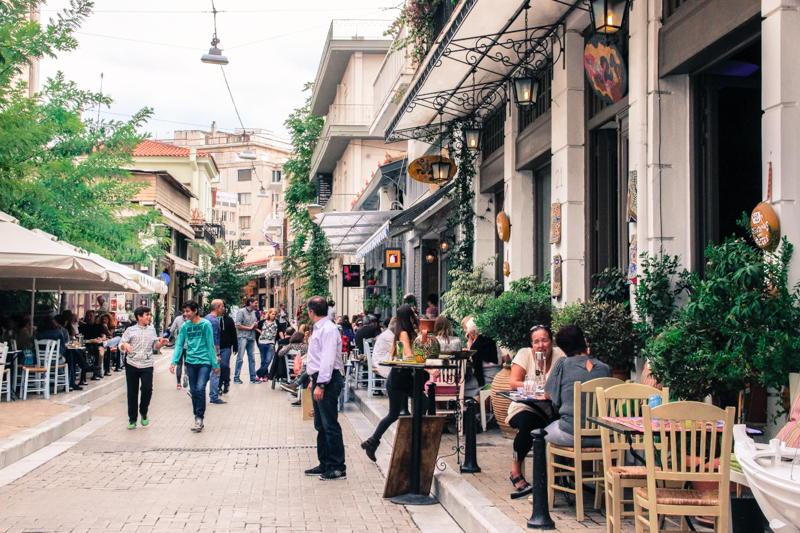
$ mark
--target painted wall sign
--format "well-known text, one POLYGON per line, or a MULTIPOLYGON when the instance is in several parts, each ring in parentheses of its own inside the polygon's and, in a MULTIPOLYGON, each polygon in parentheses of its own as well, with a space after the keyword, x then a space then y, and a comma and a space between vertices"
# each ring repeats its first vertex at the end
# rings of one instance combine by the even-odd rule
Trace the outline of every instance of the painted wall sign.
POLYGON ((432 184, 440 184, 442 180, 434 179, 432 163, 443 161, 450 163, 450 170, 449 175, 446 179, 451 179, 455 176, 457 169, 456 165, 453 160, 447 158, 440 155, 429 155, 418 158, 409 165, 408 170, 409 175, 415 180, 423 183, 432 184))
POLYGON ((496 216, 496 223, 498 236, 503 242, 508 242, 510 238, 510 221, 508 216, 503 210, 496 216))
POLYGON ((402 269, 402 254, 401 249, 385 249, 385 269, 402 269))
POLYGON ((562 294, 562 259, 560 254, 558 254, 553 257, 553 282, 551 296, 554 298, 560 298, 562 294))
POLYGON ((551 206, 551 217, 550 244, 555 244, 560 242, 561 236, 561 220, 562 215, 561 210, 561 203, 553 203, 551 206))
POLYGON ((769 251, 774 251, 779 243, 780 235, 780 228, 777 215, 771 205, 765 202, 760 202, 753 211, 750 218, 752 235, 757 245, 762 249, 769 251))
POLYGON ((618 102, 626 96, 628 88, 628 79, 626 66, 619 50, 613 43, 608 42, 605 36, 598 34, 591 38, 586 44, 584 52, 584 66, 588 81, 597 95, 605 102, 611 104, 618 102))
POLYGON ((637 170, 629 171, 627 190, 627 210, 628 222, 637 222, 638 214, 637 216, 638 204, 637 181, 637 170))

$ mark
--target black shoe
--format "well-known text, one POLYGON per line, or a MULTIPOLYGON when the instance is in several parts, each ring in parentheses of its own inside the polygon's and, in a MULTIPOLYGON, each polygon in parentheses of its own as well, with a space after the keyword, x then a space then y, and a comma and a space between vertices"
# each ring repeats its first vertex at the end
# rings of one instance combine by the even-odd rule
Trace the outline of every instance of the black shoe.
POLYGON ((294 402, 290 405, 295 406, 301 406, 303 401, 299 400, 294 402))
POLYGON ((225 383, 222 388, 222 393, 224 394, 228 394, 229 390, 229 384, 227 383, 225 383))
POLYGON ((243 383, 241 379, 237 377, 238 378, 234 378, 234 383, 242 384, 243 383))
POLYGON ((110 376, 112 375, 110 371, 106 372, 105 371, 104 376, 110 376))
POLYGON ((81 386, 77 385, 73 385, 72 387, 71 385, 71 390, 80 391, 84 390, 83 389, 81 386))
POLYGON ((96 375, 93 375, 90 379, 90 381, 98 381, 102 378, 96 375))
POLYGON ((81 386, 88 386, 88 382, 86 380, 82 380, 79 384, 81 386))
POLYGON ((319 478, 324 481, 335 480, 342 480, 346 479, 346 470, 342 469, 341 470, 337 469, 331 469, 326 472, 320 475, 319 478))
POLYGON ((215 400, 210 400, 209 403, 212 404, 227 404, 227 402, 223 400, 219 399, 215 400))
POLYGON ((371 436, 365 441, 361 443, 361 448, 365 450, 367 456, 372 462, 376 462, 376 457, 375 453, 381 442, 371 436))
POLYGON ((324 474, 328 471, 320 465, 316 466, 316 467, 309 469, 305 471, 305 475, 310 476, 317 476, 323 474, 324 474))

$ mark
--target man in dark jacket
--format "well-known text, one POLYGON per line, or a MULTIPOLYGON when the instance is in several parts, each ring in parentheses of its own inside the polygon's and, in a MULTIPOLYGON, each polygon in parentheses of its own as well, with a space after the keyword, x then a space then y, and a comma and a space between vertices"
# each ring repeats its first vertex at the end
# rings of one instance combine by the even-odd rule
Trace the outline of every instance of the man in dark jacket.
POLYGON ((355 343, 360 353, 364 353, 364 339, 372 339, 381 334, 381 330, 378 324, 378 320, 376 316, 370 314, 366 316, 364 320, 366 324, 358 329, 355 336, 355 343))
POLYGON ((220 320, 220 387, 219 394, 228 394, 230 382, 230 360, 233 353, 238 352, 237 332, 235 323, 232 317, 226 313, 220 320))

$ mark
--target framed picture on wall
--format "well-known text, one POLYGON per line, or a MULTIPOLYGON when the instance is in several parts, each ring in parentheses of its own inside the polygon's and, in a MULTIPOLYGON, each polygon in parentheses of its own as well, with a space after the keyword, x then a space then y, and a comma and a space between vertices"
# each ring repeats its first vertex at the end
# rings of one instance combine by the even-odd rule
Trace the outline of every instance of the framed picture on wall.
POLYGON ((402 253, 401 249, 390 248, 385 250, 385 269, 402 269, 402 253))

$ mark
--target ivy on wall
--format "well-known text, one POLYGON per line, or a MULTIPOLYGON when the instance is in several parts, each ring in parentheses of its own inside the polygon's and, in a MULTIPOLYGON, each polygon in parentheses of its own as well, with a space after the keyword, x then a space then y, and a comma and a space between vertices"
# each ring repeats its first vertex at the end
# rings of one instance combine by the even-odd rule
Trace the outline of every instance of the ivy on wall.
POLYGON ((454 185, 448 196, 453 200, 450 214, 446 222, 446 226, 449 231, 458 230, 458 237, 449 255, 450 267, 449 276, 452 282, 454 276, 453 271, 464 272, 472 270, 475 238, 475 203, 474 180, 476 173, 475 167, 478 153, 469 150, 463 136, 464 120, 451 122, 447 136, 452 140, 450 154, 459 169, 454 178, 454 185))
POLYGON ((456 5, 458 0, 410 0, 405 2, 398 17, 383 34, 396 37, 390 52, 401 51, 410 47, 410 55, 414 63, 418 65, 423 61, 427 53, 435 40, 433 19, 438 5, 445 1, 449 1, 456 5), (403 27, 407 29, 407 35, 402 38, 397 38, 400 34, 403 27))

